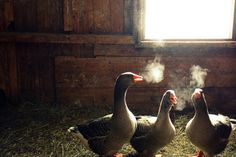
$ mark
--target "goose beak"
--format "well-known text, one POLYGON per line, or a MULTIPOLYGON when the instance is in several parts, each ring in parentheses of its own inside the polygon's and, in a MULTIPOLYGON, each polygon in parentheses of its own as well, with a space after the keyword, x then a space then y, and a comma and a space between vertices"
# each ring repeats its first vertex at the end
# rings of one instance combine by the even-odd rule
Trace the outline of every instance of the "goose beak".
POLYGON ((135 74, 136 75, 133 75, 134 82, 137 83, 135 82, 139 82, 143 81, 143 77, 139 75, 135 74))
POLYGON ((170 99, 173 106, 177 105, 177 97, 175 95, 171 95, 170 99))
POLYGON ((172 105, 173 106, 177 105, 177 97, 174 91, 175 90, 169 90, 171 91, 170 96, 170 101, 172 105))

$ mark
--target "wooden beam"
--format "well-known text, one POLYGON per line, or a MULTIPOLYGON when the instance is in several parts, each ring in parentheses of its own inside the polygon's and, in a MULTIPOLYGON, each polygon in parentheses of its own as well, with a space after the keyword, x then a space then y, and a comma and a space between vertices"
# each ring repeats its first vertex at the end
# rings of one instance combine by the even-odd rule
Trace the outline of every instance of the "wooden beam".
MULTIPOLYGON (((72 44, 98 44, 119 45, 133 45, 135 44, 133 35, 102 35, 80 34, 67 34, 45 33, 37 33, 5 32, 0 32, 0 42, 14 42, 35 43, 51 43, 72 44)), ((236 46, 236 42, 234 41, 175 41, 177 42, 172 41, 170 42, 166 42, 160 46, 158 47, 161 49, 171 47, 169 48, 190 47, 218 47, 235 48, 236 46)), ((156 45, 152 43, 145 43, 145 47, 155 47, 156 45)), ((139 46, 135 46, 136 48, 139 46)), ((142 51, 143 47, 141 47, 142 51)))
POLYGON ((129 44, 133 44, 133 37, 129 35, 88 35, 68 34, 63 34, 43 33, 9 33, 1 32, 0 35, 0 42, 16 42, 35 43, 54 43, 83 44, 129 44))

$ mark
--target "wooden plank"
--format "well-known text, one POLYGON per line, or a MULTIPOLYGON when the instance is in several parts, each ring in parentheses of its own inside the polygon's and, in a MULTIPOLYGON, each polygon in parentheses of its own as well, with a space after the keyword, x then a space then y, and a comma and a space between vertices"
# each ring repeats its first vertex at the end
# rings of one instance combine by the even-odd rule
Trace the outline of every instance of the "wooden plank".
POLYGON ((58 82, 57 86, 60 87, 79 87, 83 88, 92 87, 112 87, 115 80, 118 75, 123 72, 127 71, 131 71, 139 73, 142 69, 142 65, 145 64, 145 60, 138 58, 88 58, 84 59, 76 57, 59 57, 61 56, 57 57, 55 62, 56 66, 56 77, 58 82))
POLYGON ((38 32, 58 32, 63 30, 63 15, 62 10, 63 6, 62 1, 48 0, 46 1, 37 1, 37 22, 38 32))
POLYGON ((94 6, 94 33, 106 33, 111 32, 111 18, 110 20, 111 11, 110 0, 93 0, 94 6))
POLYGON ((17 68, 17 64, 15 48, 15 44, 13 43, 7 43, 9 44, 0 45, 1 49, 0 50, 0 87, 5 93, 10 103, 16 104, 18 99, 18 83, 17 68))
POLYGON ((234 13, 233 26, 233 31, 232 29, 233 32, 232 33, 234 42, 236 39, 236 1, 233 3, 235 3, 234 6, 234 13))
POLYGON ((4 19, 4 30, 7 31, 5 30, 9 31, 13 31, 14 27, 13 29, 14 26, 13 25, 14 20, 13 9, 13 4, 12 0, 5 0, 3 6, 4 4, 4 18, 1 19, 4 19))
POLYGON ((120 35, 86 35, 70 34, 72 35, 64 34, 42 33, 7 33, 1 32, 0 35, 0 42, 19 42, 38 43, 59 43, 78 44, 126 44, 132 44, 133 40, 132 36, 120 35))
POLYGON ((17 68, 17 61, 16 54, 15 45, 11 44, 10 46, 9 44, 8 56, 9 76, 9 80, 10 96, 9 94, 10 98, 10 102, 14 104, 16 104, 18 101, 18 95, 19 97, 18 88, 18 80, 17 71, 18 73, 17 68))
POLYGON ((37 31, 37 0, 22 0, 18 1, 13 1, 14 11, 14 15, 15 27, 16 31, 25 31, 30 32, 37 31))
MULTIPOLYGON (((79 0, 78 3, 77 8, 80 9, 76 12, 78 12, 78 16, 74 16, 75 19, 74 20, 75 22, 78 18, 79 19, 79 23, 76 23, 75 28, 76 32, 81 33, 94 33, 94 1, 92 0, 79 0)), ((75 13, 76 9, 75 11, 74 9, 74 15, 75 13)))
MULTIPOLYGON (((113 98, 114 88, 112 87, 110 88, 87 88, 83 89, 79 88, 59 88, 58 91, 58 101, 60 105, 69 105, 88 106, 94 107, 99 106, 112 106, 114 100, 113 98)), ((127 104, 128 104, 130 108, 134 108, 137 109, 139 108, 143 110, 148 110, 150 114, 156 112, 159 105, 160 99, 162 95, 166 89, 162 88, 139 88, 131 87, 128 89, 127 96, 127 104)))
POLYGON ((220 113, 235 113, 236 111, 236 107, 235 105, 236 101, 235 97, 236 89, 235 87, 226 87, 228 88, 223 87, 219 88, 220 87, 210 87, 208 88, 204 88, 204 91, 206 99, 208 103, 208 107, 211 109, 220 113))
POLYGON ((134 3, 133 0, 129 0, 127 1, 128 0, 124 1, 124 33, 127 34, 132 34, 133 32, 133 17, 134 19, 133 14, 134 10, 133 7, 134 3))
MULTIPOLYGON (((49 16, 48 11, 49 11, 48 7, 49 9, 49 0, 45 1, 37 1, 37 30, 40 32, 48 32, 50 31, 50 27, 49 20, 53 20, 49 16)), ((53 9, 52 7, 51 9, 53 9)))
MULTIPOLYGON (((131 71, 139 73, 143 73, 146 66, 154 60, 154 58, 146 57, 104 57, 85 59, 74 57, 57 57, 56 60, 56 71, 58 74, 57 78, 60 83, 58 86, 63 87, 77 87, 86 88, 95 87, 100 88, 107 87, 111 87, 116 77, 119 73, 127 71, 131 71)), ((199 65, 203 68, 208 70, 205 82, 205 87, 236 87, 235 78, 236 80, 236 69, 234 68, 236 65, 236 58, 205 58, 205 59, 185 57, 169 57, 167 58, 162 58, 161 63, 165 65, 164 80, 158 84, 154 84, 154 86, 169 87, 175 88, 178 87, 189 87, 191 76, 190 68, 194 65, 199 65), (218 66, 216 66, 216 62, 218 66)))
POLYGON ((72 11, 72 0, 63 0, 64 4, 63 2, 63 6, 64 10, 63 8, 64 22, 64 31, 68 32, 73 31, 73 26, 72 11))
POLYGON ((63 17, 62 19, 63 15, 63 1, 61 0, 57 1, 53 0, 49 0, 48 11, 49 20, 50 32, 54 32, 58 33, 59 32, 63 32, 63 17))
MULTIPOLYGON (((3 5, 4 7, 4 1, 0 1, 0 19, 4 19, 4 10, 3 5)), ((4 31, 4 20, 0 20, 0 31, 4 31)))
POLYGON ((49 54, 50 50, 50 45, 38 44, 17 44, 16 49, 17 49, 18 59, 18 77, 20 96, 26 100, 35 101, 41 101, 47 103, 52 103, 53 101, 54 96, 53 85, 53 61, 49 54))
MULTIPOLYGON (((152 56, 153 57, 157 56, 170 57, 170 56, 175 57, 173 56, 179 57, 183 56, 184 57, 223 57, 234 57, 235 55, 235 48, 230 47, 234 45, 231 43, 232 45, 226 46, 225 44, 225 48, 223 45, 219 44, 215 44, 214 46, 210 45, 206 46, 200 45, 196 50, 196 46, 190 45, 187 47, 169 47, 149 48, 136 48, 135 45, 131 44, 123 45, 102 45, 96 44, 95 47, 95 54, 96 56, 100 56, 123 57, 127 56, 132 57, 137 56, 144 57, 148 57, 152 56)), ((235 44, 236 47, 236 42, 235 44)))
POLYGON ((22 31, 23 20, 22 16, 25 17, 24 14, 25 14, 25 10, 23 8, 22 12, 20 12, 21 6, 23 2, 20 3, 20 1, 13 1, 14 11, 14 15, 15 27, 16 31, 22 31))
POLYGON ((8 61, 7 54, 8 54, 6 49, 7 45, 7 44, 0 43, 0 87, 3 91, 4 89, 5 94, 8 95, 9 95, 9 91, 7 81, 9 80, 8 77, 8 71, 9 73, 8 65, 8 61))
POLYGON ((55 44, 50 46, 51 52, 55 52, 54 53, 50 55, 55 56, 73 56, 83 58, 94 58, 94 46, 90 44, 87 45, 83 44, 80 45, 76 44, 55 44))
POLYGON ((110 7, 111 13, 110 11, 111 16, 110 14, 111 28, 111 33, 123 33, 124 17, 124 3, 123 5, 124 1, 122 0, 110 0, 110 7))
MULTIPOLYGON (((89 44, 111 44, 118 45, 116 44, 123 45, 133 45, 134 41, 133 36, 129 35, 90 35, 88 34, 84 35, 80 34, 76 34, 44 33, 22 33, 18 32, 14 33, 4 32, 0 32, 0 42, 19 42, 42 43, 54 43, 89 44)), ((223 55, 227 55, 230 50, 230 55, 235 51, 236 45, 236 41, 213 41, 208 43, 203 43, 193 44, 189 43, 188 46, 184 44, 183 45, 179 44, 175 47, 176 46, 170 47, 161 47, 153 49, 154 48, 136 48, 136 50, 142 54, 141 52, 145 52, 146 54, 150 53, 154 53, 159 54, 157 53, 165 54, 169 55, 169 51, 175 55, 198 55, 198 54, 202 55, 206 52, 208 53, 204 55, 219 55, 215 51, 222 51, 222 49, 227 48, 227 52, 223 55), (198 53, 191 53, 191 51, 195 51, 198 53), (198 50, 195 49, 198 48, 198 50)), ((118 53, 114 55, 119 55, 118 53)), ((222 52, 219 53, 222 54, 222 52)))
MULTIPOLYGON (((86 107, 91 106, 89 107, 104 106, 111 106, 112 108, 113 102, 113 93, 114 88, 87 88, 83 89, 79 88, 58 88, 58 100, 59 104, 64 106, 75 105, 86 107)), ((147 112, 152 115, 156 114, 158 110, 160 100, 163 94, 168 88, 163 88, 159 87, 155 88, 144 88, 146 87, 140 88, 130 87, 127 93, 127 103, 130 109, 140 110, 144 112, 147 112)), ((221 113, 235 113, 236 109, 235 104, 236 100, 233 93, 236 93, 236 88, 205 88, 204 90, 209 109, 211 110, 218 111, 221 113)), ((178 106, 183 106, 182 110, 183 109, 192 109, 193 111, 191 99, 189 96, 186 100, 186 104, 180 104, 180 101, 178 100, 178 106)), ((181 91, 176 91, 178 99, 181 91)))

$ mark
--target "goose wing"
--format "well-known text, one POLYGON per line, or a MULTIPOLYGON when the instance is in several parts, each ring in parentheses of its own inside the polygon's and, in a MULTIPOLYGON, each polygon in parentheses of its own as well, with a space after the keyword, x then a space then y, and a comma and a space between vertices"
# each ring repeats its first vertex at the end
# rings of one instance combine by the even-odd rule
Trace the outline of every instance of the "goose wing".
POLYGON ((109 134, 111 128, 111 124, 110 119, 111 121, 112 114, 111 114, 104 116, 87 122, 85 123, 79 124, 75 126, 69 128, 68 131, 75 134, 82 134, 83 138, 88 139, 96 137, 105 136, 109 134))
MULTIPOLYGON (((86 123, 80 124, 77 125, 69 128, 68 131, 71 132, 75 134, 79 133, 83 135, 83 137, 87 139, 99 136, 105 136, 109 134, 111 128, 111 124, 110 119, 111 121, 112 114, 110 114, 93 120, 92 120, 86 123)), ((147 133, 155 122, 157 118, 158 117, 152 116, 145 115, 141 116, 136 116, 137 124, 137 128, 135 132, 134 137, 141 136, 147 133)))
POLYGON ((136 116, 137 124, 137 128, 133 136, 133 137, 137 137, 142 136, 148 133, 156 121, 157 117, 156 116, 152 116, 144 115, 142 116, 136 116))
POLYGON ((221 115, 221 114, 216 115, 214 114, 209 114, 209 117, 211 122, 215 128, 216 132, 219 136, 220 137, 224 139, 228 139, 231 133, 232 129, 231 123, 229 117, 221 115))

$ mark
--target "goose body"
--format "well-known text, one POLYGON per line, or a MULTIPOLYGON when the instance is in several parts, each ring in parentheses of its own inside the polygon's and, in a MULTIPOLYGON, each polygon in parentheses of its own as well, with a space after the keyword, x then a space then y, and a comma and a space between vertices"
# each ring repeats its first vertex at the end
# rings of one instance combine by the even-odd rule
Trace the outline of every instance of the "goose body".
POLYGON ((189 140, 197 147, 202 151, 205 157, 212 157, 220 153, 224 150, 228 143, 228 139, 233 129, 233 124, 232 121, 234 120, 229 118, 229 117, 221 115, 221 114, 216 115, 214 114, 209 114, 204 94, 202 89, 197 88, 192 95, 192 101, 194 105, 195 110, 195 114, 193 118, 187 123, 186 128, 186 134, 189 140))
MULTIPOLYGON (((90 139, 95 137, 99 137, 106 136, 110 133, 111 129, 111 122, 112 114, 110 114, 93 120, 91 120, 86 123, 77 125, 69 128, 68 131, 77 136, 81 139, 85 139, 85 140, 86 142, 84 144, 86 145, 87 139, 90 139)), ((137 127, 133 136, 134 137, 145 135, 155 123, 157 118, 156 116, 142 115, 140 116, 135 116, 137 123, 137 127)))
POLYGON ((176 96, 173 90, 167 90, 164 94, 161 101, 157 117, 154 123, 150 125, 145 125, 145 123, 140 123, 140 128, 146 128, 147 132, 146 130, 144 134, 134 136, 131 140, 131 143, 132 147, 138 152, 135 154, 129 156, 151 157, 156 155, 154 154, 160 149, 171 142, 173 139, 175 135, 175 128, 171 121, 169 113, 172 107, 172 106, 176 104, 176 96))
POLYGON ((110 156, 115 154, 124 144, 129 142, 133 135, 135 131, 137 126, 137 122, 135 117, 129 109, 126 103, 126 93, 128 88, 135 83, 143 80, 142 76, 130 72, 126 72, 119 75, 116 80, 114 92, 114 99, 113 114, 107 115, 103 117, 90 121, 86 123, 80 124, 74 127, 71 127, 67 130, 77 135, 85 146, 94 152, 102 156, 110 156))

